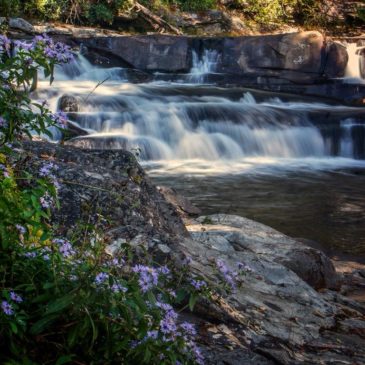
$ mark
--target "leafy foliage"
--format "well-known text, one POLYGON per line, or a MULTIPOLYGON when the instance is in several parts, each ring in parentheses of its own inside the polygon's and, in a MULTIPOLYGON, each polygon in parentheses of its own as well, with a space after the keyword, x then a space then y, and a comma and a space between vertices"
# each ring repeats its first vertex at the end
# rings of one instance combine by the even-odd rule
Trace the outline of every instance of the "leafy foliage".
POLYGON ((0 45, 0 214, 0 362, 4 364, 62 364, 79 361, 90 364, 127 363, 150 364, 189 364, 202 363, 202 356, 194 340, 196 333, 194 326, 186 322, 180 322, 172 304, 181 308, 188 307, 192 310, 197 299, 201 296, 210 297, 211 290, 199 277, 190 278, 185 268, 174 272, 164 266, 155 265, 148 257, 136 264, 136 257, 127 245, 118 257, 109 255, 97 224, 85 227, 80 226, 72 242, 57 236, 51 223, 52 210, 59 209, 58 192, 62 187, 57 178, 57 166, 50 160, 37 160, 29 167, 26 157, 10 144, 32 133, 49 134, 49 126, 61 128, 65 122, 65 115, 52 115, 44 102, 34 103, 28 96, 37 73, 41 68, 52 81, 54 65, 72 60, 72 55, 68 47, 54 42, 46 36, 39 36, 29 43, 13 42, 5 36, 0 36, 0 45))

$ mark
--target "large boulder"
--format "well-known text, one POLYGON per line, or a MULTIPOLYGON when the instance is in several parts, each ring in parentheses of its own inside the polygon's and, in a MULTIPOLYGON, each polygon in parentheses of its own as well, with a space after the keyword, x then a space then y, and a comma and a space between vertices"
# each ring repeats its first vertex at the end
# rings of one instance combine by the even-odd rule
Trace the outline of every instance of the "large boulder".
POLYGON ((348 61, 349 57, 345 46, 339 43, 335 42, 328 42, 326 46, 326 55, 324 71, 324 76, 331 78, 342 77, 345 75, 345 71, 348 61))
POLYGON ((222 62, 220 71, 230 73, 279 76, 283 78, 299 81, 311 80, 318 77, 322 72, 322 66, 325 44, 324 36, 318 32, 299 32, 301 33, 282 34, 276 35, 228 38, 224 38, 222 62))
POLYGON ((130 241, 137 240, 152 247, 159 243, 163 244, 172 240, 178 235, 183 236, 188 234, 177 213, 163 198, 157 190, 150 182, 132 154, 123 150, 113 151, 83 150, 71 147, 47 143, 33 142, 27 142, 22 145, 28 156, 26 160, 28 164, 26 168, 32 171, 37 171, 42 163, 51 159, 59 168, 56 174, 61 184, 59 195, 61 208, 54 211, 54 220, 60 228, 58 233, 66 235, 72 234, 77 224, 92 224, 104 216, 107 220, 104 233, 112 240, 116 239, 130 241))
POLYGON ((201 217, 187 227, 194 239, 207 244, 214 243, 214 247, 227 252, 252 252, 261 257, 271 260, 284 266, 297 274, 303 280, 316 289, 327 288, 334 289, 338 289, 340 284, 338 276, 331 261, 325 254, 320 251, 305 245, 269 227, 246 218, 232 215, 221 214, 211 215, 212 216, 201 217))
POLYGON ((34 28, 32 24, 31 24, 27 21, 21 18, 10 18, 8 22, 9 27, 13 29, 22 31, 26 33, 30 33, 30 34, 34 33, 34 28))
POLYGON ((189 46, 187 37, 181 37, 162 35, 152 35, 150 36, 133 36, 117 37, 93 38, 81 40, 84 46, 92 49, 119 57, 122 62, 134 68, 146 71, 185 72, 190 69, 191 58, 189 54, 189 46))

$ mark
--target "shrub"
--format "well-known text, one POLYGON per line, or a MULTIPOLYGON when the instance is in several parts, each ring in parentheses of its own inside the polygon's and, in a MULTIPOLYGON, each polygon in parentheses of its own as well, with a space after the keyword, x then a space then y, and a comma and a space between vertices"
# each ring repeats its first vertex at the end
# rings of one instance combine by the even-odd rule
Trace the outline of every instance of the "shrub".
POLYGON ((167 267, 155 265, 146 257, 145 261, 135 262, 135 257, 127 245, 119 257, 111 257, 105 251, 105 244, 97 224, 92 227, 79 227, 80 234, 75 234, 73 242, 55 235, 51 222, 51 211, 59 207, 57 193, 61 186, 57 178, 57 166, 51 161, 34 161, 25 169, 27 159, 10 144, 34 132, 49 134, 49 126, 63 127, 66 120, 65 115, 54 115, 47 108, 44 102, 35 103, 30 100, 29 93, 37 71, 43 69, 52 82, 54 65, 72 60, 69 48, 60 43, 55 43, 46 36, 39 36, 29 43, 11 41, 5 36, 0 36, 0 45, 0 269, 0 362, 4 364, 62 364, 80 361, 92 364, 125 363, 152 364, 202 363, 202 356, 194 341, 196 331, 190 323, 180 322, 172 304, 180 306, 189 299, 188 306, 192 309, 198 296, 209 296, 211 289, 199 278, 188 279, 187 272, 183 270, 178 273, 171 272, 167 267))

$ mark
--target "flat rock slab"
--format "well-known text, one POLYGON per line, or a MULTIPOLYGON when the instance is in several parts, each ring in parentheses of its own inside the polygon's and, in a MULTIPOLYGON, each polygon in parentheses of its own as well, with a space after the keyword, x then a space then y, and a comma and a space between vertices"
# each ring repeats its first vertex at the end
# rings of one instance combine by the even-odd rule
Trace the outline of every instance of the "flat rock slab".
POLYGON ((325 254, 320 251, 305 245, 286 235, 260 223, 238 216, 222 214, 210 215, 212 216, 201 217, 187 225, 188 230, 194 239, 222 252, 228 253, 243 252, 247 253, 250 252, 261 258, 265 258, 281 264, 294 272, 315 289, 325 288, 338 289, 340 284, 339 278, 331 261, 325 254))

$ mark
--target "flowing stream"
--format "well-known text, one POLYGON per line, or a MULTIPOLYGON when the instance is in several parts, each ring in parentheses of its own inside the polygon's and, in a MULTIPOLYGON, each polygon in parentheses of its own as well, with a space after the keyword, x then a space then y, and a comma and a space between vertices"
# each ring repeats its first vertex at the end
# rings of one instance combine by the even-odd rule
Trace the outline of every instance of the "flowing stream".
POLYGON ((51 109, 57 110, 60 95, 69 94, 78 97, 80 108, 77 113, 69 113, 69 118, 90 134, 75 140, 73 144, 88 148, 125 148, 137 153, 143 165, 156 182, 172 186, 189 197, 206 213, 222 212, 243 215, 270 225, 290 235, 315 241, 331 255, 354 255, 359 260, 365 260, 365 108, 349 107, 292 95, 279 95, 240 88, 222 88, 205 83, 207 74, 214 73, 219 56, 218 52, 206 50, 201 55, 193 54, 194 64, 190 74, 175 76, 166 82, 169 76, 156 74, 150 82, 138 84, 128 82, 132 71, 120 68, 101 69, 93 66, 81 55, 73 64, 57 70, 56 79, 51 89, 44 80, 35 97, 49 100, 51 109))

